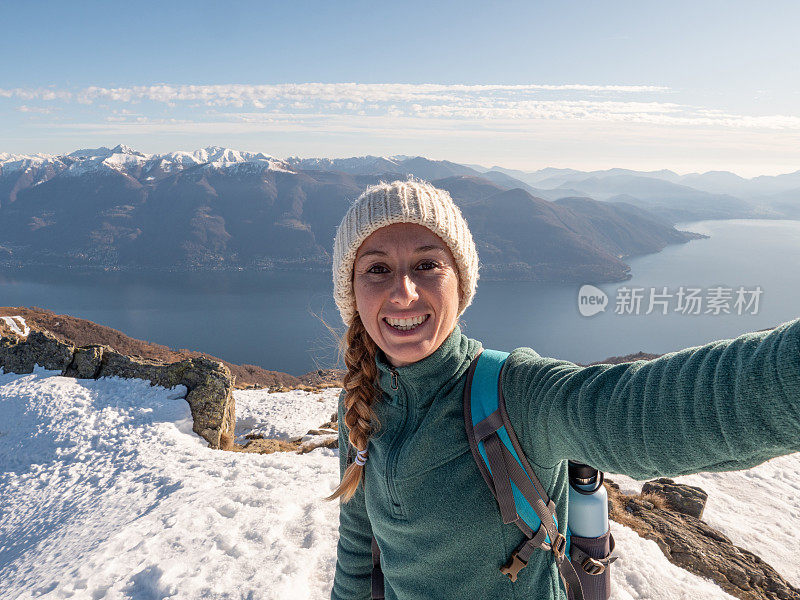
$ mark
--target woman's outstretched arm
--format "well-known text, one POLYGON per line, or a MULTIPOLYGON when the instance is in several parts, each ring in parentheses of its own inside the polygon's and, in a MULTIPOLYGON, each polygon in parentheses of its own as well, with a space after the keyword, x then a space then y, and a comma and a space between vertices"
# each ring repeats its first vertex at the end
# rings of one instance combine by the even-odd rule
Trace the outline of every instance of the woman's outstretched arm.
MULTIPOLYGON (((340 503, 339 532, 339 540, 337 546, 337 558, 331 600, 354 600, 359 599, 368 600, 371 596, 371 582, 372 560, 371 550, 372 530, 366 511, 363 484, 360 484, 354 496, 346 503, 340 503)), ((339 397, 338 410, 339 444, 340 480, 347 466, 347 456, 349 444, 347 427, 344 422, 343 401, 344 389, 339 397)))
POLYGON ((640 480, 663 476, 675 476, 703 471, 723 471, 750 468, 774 457, 800 451, 800 318, 786 322, 770 331, 745 333, 741 336, 669 353, 651 361, 582 367, 568 361, 542 357, 529 348, 518 348, 508 357, 502 381, 508 413, 522 445, 532 461, 548 468, 567 458, 591 465, 601 470, 628 475, 640 480))

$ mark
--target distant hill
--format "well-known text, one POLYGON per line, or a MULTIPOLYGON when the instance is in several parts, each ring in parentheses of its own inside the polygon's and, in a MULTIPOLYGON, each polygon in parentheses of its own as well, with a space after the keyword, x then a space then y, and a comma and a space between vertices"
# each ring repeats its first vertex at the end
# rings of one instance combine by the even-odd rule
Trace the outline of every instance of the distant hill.
POLYGON ((681 175, 669 170, 643 171, 616 168, 592 171, 583 171, 572 169, 547 168, 529 172, 507 169, 495 166, 490 170, 505 174, 536 188, 535 195, 553 200, 566 196, 589 196, 598 200, 615 200, 627 197, 627 201, 647 209, 673 222, 708 219, 753 218, 800 218, 800 171, 774 176, 760 176, 748 179, 727 171, 714 171, 681 175))
POLYGON ((624 257, 658 251, 668 244, 682 243, 698 236, 672 228, 670 220, 692 212, 724 218, 747 215, 748 203, 620 170, 590 179, 573 170, 547 169, 532 177, 540 182, 569 179, 558 187, 545 190, 522 180, 527 174, 495 168, 482 172, 467 165, 415 156, 283 159, 214 146, 196 151, 148 155, 122 145, 112 148, 84 149, 60 156, 0 154, 0 265, 40 264, 111 269, 238 269, 330 271, 333 236, 350 203, 370 184, 415 175, 449 191, 469 222, 482 258, 482 277, 569 282, 611 282, 630 278, 624 257), (615 193, 626 193, 621 202, 598 202, 615 193))
MULTIPOLYGON (((533 196, 524 190, 518 188, 498 192, 480 201, 465 202, 461 207, 475 237, 484 270, 501 278, 519 278, 542 281, 620 281, 630 278, 629 266, 621 259, 626 256, 658 251, 669 243, 678 243, 704 236, 677 231, 669 224, 630 206, 609 204, 586 199, 553 203, 533 196)), ((446 189, 453 187, 450 179, 435 183, 446 189)))

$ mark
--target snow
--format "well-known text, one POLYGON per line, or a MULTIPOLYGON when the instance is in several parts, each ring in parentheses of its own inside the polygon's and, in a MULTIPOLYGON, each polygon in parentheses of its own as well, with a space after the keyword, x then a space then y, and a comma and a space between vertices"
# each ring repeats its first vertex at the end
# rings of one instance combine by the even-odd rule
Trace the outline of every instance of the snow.
MULTIPOLYGON (((0 153, 0 176, 6 176, 15 173, 25 173, 31 170, 40 170, 44 167, 51 167, 57 171, 65 169, 66 165, 59 156, 43 154, 26 155, 18 154, 0 153)), ((47 177, 47 173, 40 173, 40 176, 47 177)))
POLYGON ((655 542, 642 539, 636 532, 611 520, 610 527, 616 544, 614 554, 621 557, 611 567, 612 593, 611 600, 696 600, 700 597, 704 600, 730 600, 734 597, 726 593, 712 581, 697 576, 667 561, 655 542))
MULTIPOLYGON (((338 452, 320 447, 308 453, 247 454, 212 450, 193 431, 183 385, 169 390, 141 380, 110 378, 78 381, 38 367, 31 375, 0 374, 0 598, 12 600, 32 598, 119 599, 231 599, 274 600, 286 598, 329 599, 335 564, 339 505, 322 500, 338 483, 338 452)), ((670 564, 655 545, 626 528, 612 522, 619 560, 613 565, 614 600, 731 598, 710 582, 670 564)), ((341 389, 331 388, 319 393, 296 391, 271 394, 264 390, 235 391, 239 432, 260 432, 280 437, 298 436, 330 419, 341 389)), ((790 463, 770 466, 771 471, 719 475, 719 489, 737 489, 739 498, 751 499, 752 512, 777 488, 771 476, 778 476, 780 494, 793 494, 800 477, 790 463)), ((712 495, 707 512, 716 519, 738 520, 743 513, 725 499, 711 508, 715 493, 707 484, 712 495)), ((765 539, 797 529, 793 521, 779 524, 769 521, 758 528, 765 539)), ((790 571, 790 558, 770 561, 780 572, 790 571)))
POLYGON ((235 393, 237 412, 236 435, 241 436, 247 433, 260 434, 269 437, 287 439, 305 434, 308 430, 318 428, 324 423, 329 422, 336 411, 341 388, 327 388, 318 393, 312 393, 299 390, 271 394, 265 390, 240 390, 235 393))
MULTIPOLYGON (((328 598, 335 564, 338 505, 321 500, 338 482, 337 452, 321 448, 304 455, 281 453, 266 455, 234 453, 208 449, 205 442, 191 431, 190 414, 182 385, 170 391, 145 381, 114 378, 76 381, 39 368, 31 375, 0 374, 0 542, 0 596, 4 598, 206 598, 328 598)), ((241 415, 248 417, 248 402, 237 398, 241 415)))
POLYGON ((248 164, 264 170, 294 173, 288 163, 262 153, 250 153, 222 147, 212 146, 191 152, 180 151, 162 154, 147 154, 139 152, 123 144, 111 149, 105 147, 77 150, 64 156, 44 155, 21 155, 0 153, 0 176, 48 166, 52 172, 38 174, 39 179, 31 184, 36 185, 50 178, 54 174, 65 176, 77 177, 109 170, 123 173, 141 181, 153 180, 147 175, 155 169, 165 173, 177 172, 193 166, 204 165, 219 169, 229 169, 248 164))
MULTIPOLYGON (((673 478, 676 482, 700 487, 710 495, 703 513, 703 520, 726 535, 735 544, 754 552, 777 570, 788 582, 800 587, 800 566, 796 559, 800 529, 800 452, 769 460, 753 469, 721 473, 701 473, 673 478)), ((643 483, 621 475, 608 474, 609 478, 620 485, 622 493, 639 493, 643 483)))
POLYGON ((30 329, 23 316, 15 315, 13 316, 4 316, 0 317, 12 331, 18 335, 23 337, 27 337, 30 331, 30 329))

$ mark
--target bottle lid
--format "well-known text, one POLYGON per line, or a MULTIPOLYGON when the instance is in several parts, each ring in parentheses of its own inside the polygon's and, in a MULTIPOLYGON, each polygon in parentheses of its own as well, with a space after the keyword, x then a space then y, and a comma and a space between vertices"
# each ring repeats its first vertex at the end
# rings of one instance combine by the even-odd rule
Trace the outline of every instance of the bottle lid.
POLYGON ((568 470, 570 481, 580 485, 588 485, 596 482, 598 474, 598 470, 588 465, 571 461, 569 461, 568 470))

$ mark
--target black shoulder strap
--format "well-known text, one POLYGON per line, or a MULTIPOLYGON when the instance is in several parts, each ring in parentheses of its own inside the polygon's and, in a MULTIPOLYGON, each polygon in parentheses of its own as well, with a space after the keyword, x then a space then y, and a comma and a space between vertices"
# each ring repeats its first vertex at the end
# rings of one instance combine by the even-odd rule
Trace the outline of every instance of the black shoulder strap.
POLYGON ((371 600, 383 600, 385 596, 384 587, 384 579, 380 564, 380 550, 378 546, 376 538, 373 535, 371 544, 372 560, 371 585, 371 600))

